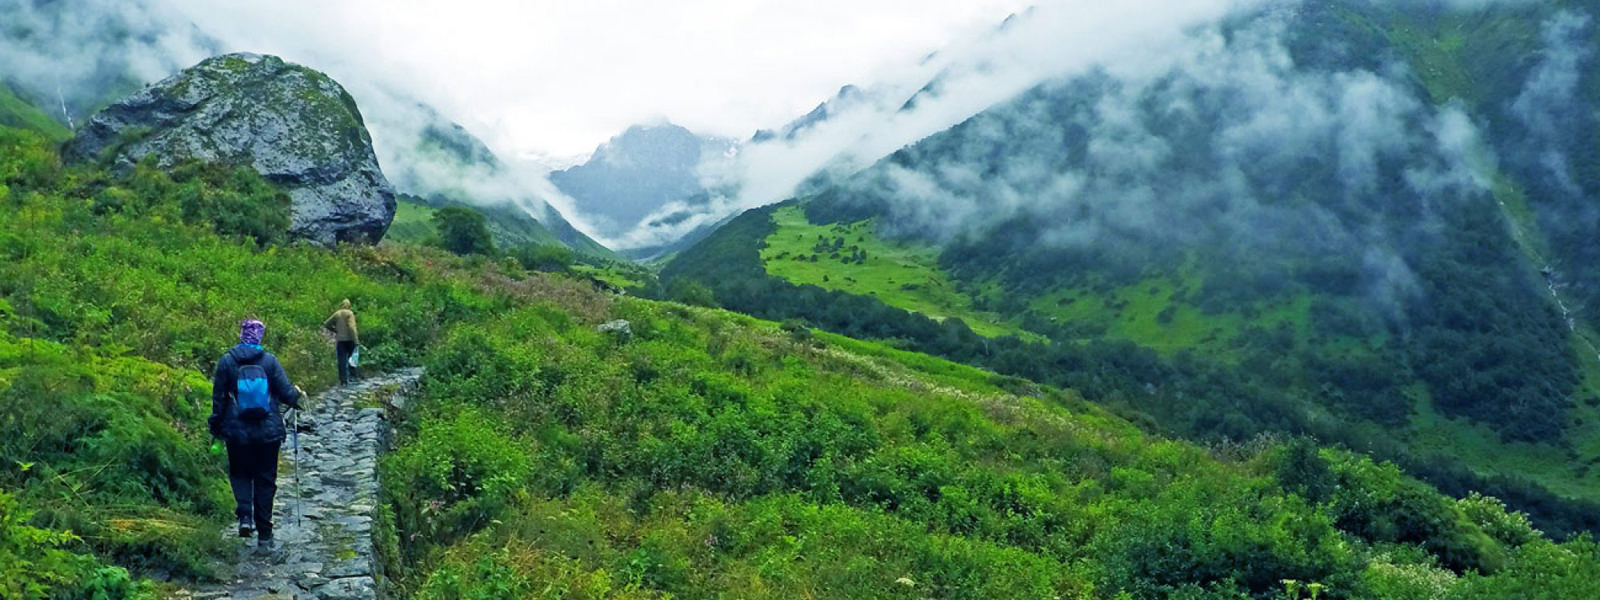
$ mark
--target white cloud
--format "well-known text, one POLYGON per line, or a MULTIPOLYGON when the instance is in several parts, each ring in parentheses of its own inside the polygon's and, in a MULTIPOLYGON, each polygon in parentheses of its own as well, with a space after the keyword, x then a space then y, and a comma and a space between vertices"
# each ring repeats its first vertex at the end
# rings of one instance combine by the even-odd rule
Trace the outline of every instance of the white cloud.
MULTIPOLYGON (((734 160, 706 166, 704 174, 716 193, 710 206, 671 206, 657 214, 688 210, 694 215, 610 241, 624 247, 656 244, 740 210, 784 199, 822 169, 854 170, 1044 82, 1100 71, 1122 81, 1144 81, 1175 68, 1240 91, 1242 118, 1216 140, 1219 150, 1238 160, 1278 147, 1318 152, 1316 140, 1339 123, 1336 150, 1342 175, 1355 180, 1372 177, 1375 157, 1402 146, 1397 119, 1415 111, 1414 101, 1373 73, 1353 73, 1311 86, 1284 76, 1293 66, 1285 51, 1269 44, 1254 52, 1224 53, 1222 37, 1199 27, 1261 5, 1292 12, 1296 0, 1046 0, 995 34, 995 25, 1031 0, 687 0, 665 4, 633 0, 557 1, 469 0, 452 3, 392 0, 246 2, 242 0, 141 0, 125 4, 96 0, 90 11, 67 13, 70 21, 93 21, 94 14, 117 13, 162 33, 126 52, 136 71, 152 79, 199 59, 200 30, 219 41, 222 51, 268 52, 327 72, 349 88, 364 110, 384 169, 442 187, 469 189, 489 201, 547 200, 576 222, 582 215, 536 171, 495 179, 434 168, 413 156, 414 139, 425 124, 410 99, 424 100, 483 139, 503 156, 580 154, 632 124, 666 118, 702 133, 741 138, 800 116, 846 83, 865 84, 869 98, 792 140, 747 145, 734 160), (937 81, 937 94, 918 94, 929 81, 937 81), (1310 136, 1299 141, 1264 135, 1310 136), (900 110, 915 95, 915 110, 900 110)), ((1118 128, 1117 104, 1102 105, 1090 157, 1135 175, 1173 151, 1134 123, 1118 128)), ((93 45, 75 53, 68 35, 50 61, 36 63, 0 54, 1 63, 71 74, 118 50, 93 45)), ((1075 177, 1050 181, 1051 165, 1019 161, 1004 176, 1063 196, 1076 195, 1084 183, 1075 177)), ((924 207, 926 220, 947 224, 973 218, 975 208, 946 204, 924 207)), ((1007 208, 1035 200, 1004 187, 985 200, 1007 208)), ((949 170, 938 174, 946 185, 977 176, 949 170)), ((902 174, 898 185, 922 189, 930 183, 902 174)), ((1140 202, 1140 189, 1128 186, 1129 212, 1140 202)))
POLYGON ((1586 14, 1562 11, 1551 17, 1542 26, 1543 51, 1541 60, 1530 75, 1521 92, 1511 105, 1511 114, 1525 126, 1528 139, 1538 148, 1541 165, 1571 196, 1581 195, 1582 189, 1572 178, 1567 157, 1561 150, 1560 140, 1567 136, 1573 111, 1578 100, 1576 93, 1582 77, 1582 69, 1594 52, 1587 42, 1592 19, 1586 14))
MULTIPOLYGON (((957 124, 983 110, 1014 97, 1039 83, 1104 68, 1122 77, 1140 77, 1163 71, 1192 43, 1187 34, 1192 29, 1261 3, 1265 0, 1149 0, 1102 2, 1095 0, 1052 0, 1041 3, 997 32, 982 30, 950 44, 932 59, 877 79, 869 90, 870 101, 859 102, 793 140, 781 138, 747 146, 734 161, 704 167, 708 187, 723 194, 707 209, 719 216, 783 200, 820 170, 849 171, 862 168, 905 146, 957 124), (937 95, 918 93, 929 81, 937 81, 937 95), (917 95, 914 110, 901 110, 913 95, 917 95)), ((656 232, 642 231, 637 234, 645 238, 656 232)), ((658 232, 667 238, 674 232, 658 232)))
POLYGON ((54 118, 67 122, 84 117, 99 105, 134 86, 163 78, 210 55, 215 50, 210 41, 191 27, 182 26, 183 18, 167 6, 144 0, 79 0, 68 7, 61 3, 36 3, 30 0, 0 0, 0 76, 46 107, 54 118))
POLYGON ((990 26, 1024 5, 1026 0, 815 0, 807 3, 778 0, 687 0, 671 2, 632 0, 541 1, 465 0, 459 2, 286 0, 277 2, 166 0, 232 49, 270 53, 326 71, 348 85, 359 78, 402 89, 440 108, 503 153, 561 156, 582 153, 632 124, 663 117, 703 133, 744 138, 755 130, 802 114, 843 84, 874 79, 880 71, 904 64, 940 47, 963 30, 990 26))
MULTIPOLYGON (((1144 256, 1172 248, 1200 248, 1217 256, 1238 255, 1263 264, 1285 257, 1361 257, 1361 284, 1386 314, 1397 315, 1398 300, 1418 293, 1403 246, 1427 239, 1443 215, 1486 193, 1495 161, 1470 116, 1459 106, 1434 107, 1416 95, 1402 64, 1376 71, 1298 67, 1288 47, 1297 14, 1273 9, 1222 26, 1182 28, 1178 43, 1140 39, 1153 53, 1130 52, 1083 70, 1085 76, 1050 81, 1036 91, 992 108, 962 124, 960 133, 938 137, 906 150, 905 168, 896 157, 843 181, 833 197, 844 204, 866 203, 869 213, 888 215, 877 222, 880 233, 946 242, 976 239, 996 243, 982 252, 1012 244, 1046 257, 1050 251, 1138 268, 1144 256)), ((1264 280, 1281 275, 1288 266, 1250 271, 1264 280)))

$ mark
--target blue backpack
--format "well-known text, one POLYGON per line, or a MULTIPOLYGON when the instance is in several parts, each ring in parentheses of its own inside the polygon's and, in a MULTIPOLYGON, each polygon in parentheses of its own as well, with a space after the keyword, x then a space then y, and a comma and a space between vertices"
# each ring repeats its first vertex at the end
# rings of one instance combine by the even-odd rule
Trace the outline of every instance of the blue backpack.
POLYGON ((241 365, 238 370, 235 400, 239 418, 248 421, 258 421, 267 417, 271 412, 270 397, 268 391, 268 381, 264 369, 259 365, 241 365))

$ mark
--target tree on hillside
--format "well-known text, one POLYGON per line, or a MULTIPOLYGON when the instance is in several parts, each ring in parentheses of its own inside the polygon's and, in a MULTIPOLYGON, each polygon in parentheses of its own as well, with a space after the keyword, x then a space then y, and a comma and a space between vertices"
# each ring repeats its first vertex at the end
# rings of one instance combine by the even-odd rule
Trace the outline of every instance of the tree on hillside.
POLYGON ((484 216, 476 210, 461 206, 452 206, 438 209, 431 219, 437 232, 440 244, 445 249, 458 255, 477 254, 489 255, 494 253, 495 247, 484 216))
POLYGON ((666 286, 666 298, 673 301, 696 306, 717 307, 718 305, 711 289, 704 284, 684 278, 674 280, 666 286))
POLYGON ((574 252, 569 248, 562 246, 534 244, 529 244, 518 247, 510 252, 511 256, 519 262, 525 269, 548 272, 564 272, 570 269, 575 260, 574 252))

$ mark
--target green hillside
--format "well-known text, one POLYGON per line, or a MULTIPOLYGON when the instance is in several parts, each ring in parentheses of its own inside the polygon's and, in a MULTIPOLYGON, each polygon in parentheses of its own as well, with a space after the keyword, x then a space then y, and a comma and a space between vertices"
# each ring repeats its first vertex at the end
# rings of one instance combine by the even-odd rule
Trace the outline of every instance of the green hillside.
MULTIPOLYGON (((579 238, 579 245, 588 251, 558 251, 555 262, 544 268, 551 271, 558 266, 617 289, 635 292, 651 292, 659 285, 656 276, 650 269, 619 258, 615 253, 596 243, 584 244, 587 236, 579 238)), ((517 260, 519 253, 545 251, 570 248, 536 220, 513 208, 469 207, 483 216, 487 229, 499 253, 517 260)), ((396 215, 385 237, 388 241, 414 245, 433 244, 438 240, 434 216, 439 209, 412 196, 402 196, 397 199, 396 215)))
MULTIPOLYGON (((431 224, 432 213, 440 207, 455 205, 468 206, 484 215, 495 242, 499 247, 510 248, 527 245, 544 246, 567 246, 560 239, 541 223, 518 208, 477 206, 440 200, 432 202, 412 196, 402 196, 397 199, 397 213, 386 238, 402 242, 421 243, 434 233, 431 224)), ((571 246, 575 252, 595 260, 618 262, 625 262, 624 258, 580 233, 571 246)))
POLYGON ((1595 504, 1559 498, 1594 499, 1593 472, 1573 460, 1595 450, 1593 403, 1574 406, 1574 423, 1561 444, 1506 441, 1488 426, 1441 416, 1422 387, 1403 388, 1390 400, 1404 407, 1398 420, 1385 410, 1362 377, 1381 376, 1387 338, 1379 331, 1367 338, 1321 333, 1312 327, 1339 307, 1304 295, 1284 305, 1263 304, 1251 312, 1212 314, 1186 303, 1179 297, 1197 283, 1156 277, 1132 284, 1068 293, 1052 292, 1032 301, 1039 314, 1061 315, 1058 319, 1029 321, 1065 342, 1036 343, 1014 336, 985 340, 960 324, 942 323, 874 297, 794 283, 768 274, 759 256, 773 256, 771 245, 756 251, 777 235, 779 208, 747 212, 708 240, 714 243, 690 249, 662 272, 666 281, 709 280, 717 302, 772 319, 800 317, 829 328, 880 338, 1017 375, 1072 386, 1156 427, 1186 435, 1248 437, 1263 428, 1301 432, 1402 462, 1460 494, 1480 488, 1509 496, 1550 528, 1567 531, 1597 527, 1595 504), (1311 388, 1308 368, 1339 369, 1351 386, 1311 388))
POLYGON ((662 270, 669 290, 703 284, 719 305, 774 320, 795 319, 1078 391, 1156 429, 1200 440, 1239 440, 1265 432, 1297 433, 1392 460, 1455 494, 1491 489, 1551 529, 1598 531, 1600 383, 1595 331, 1584 321, 1600 290, 1589 267, 1600 254, 1600 222, 1589 201, 1600 180, 1600 121, 1590 108, 1600 96, 1600 71, 1588 57, 1599 35, 1592 1, 1491 6, 1471 9, 1351 1, 1245 16, 1218 27, 1223 46, 1206 49, 1196 61, 1150 82, 1121 82, 1101 74, 1041 86, 893 154, 868 170, 779 207, 750 211, 677 257, 662 270), (1361 128, 1372 115, 1389 119, 1380 132, 1361 128))
MULTIPOLYGON (((523 208, 524 204, 538 206, 539 200, 504 195, 506 188, 520 185, 510 175, 510 171, 484 143, 458 124, 449 121, 426 105, 418 106, 428 123, 413 150, 417 164, 403 163, 396 168, 396 185, 403 190, 400 199, 412 203, 405 211, 410 217, 419 216, 422 209, 435 209, 451 206, 465 206, 481 213, 487 218, 496 243, 503 247, 561 245, 591 259, 618 263, 627 262, 623 257, 577 229, 553 207, 546 207, 545 213, 536 217, 523 208), (418 165, 429 165, 418 174, 418 165), (478 185, 486 186, 494 191, 486 192, 478 185)), ((402 228, 402 235, 414 235, 419 232, 413 228, 402 228)))
MULTIPOLYGON (((562 245, 560 241, 536 220, 510 209, 500 210, 478 207, 472 208, 485 215, 496 245, 503 247, 513 247, 523 245, 562 245)), ((400 242, 421 243, 434 233, 431 223, 432 215, 438 208, 413 196, 405 196, 397 199, 397 209, 394 221, 385 237, 400 242)))
MULTIPOLYGON (((432 219, 435 209, 425 204, 415 201, 411 197, 401 196, 397 198, 395 217, 385 235, 386 240, 411 244, 422 244, 435 234, 432 219)), ((504 240, 496 239, 497 243, 503 244, 504 240)))
POLYGON ((989 337, 1020 333, 1018 328, 1006 324, 997 314, 979 314, 971 307, 972 301, 939 269, 937 248, 902 242, 889 242, 877 237, 869 222, 823 226, 811 224, 799 206, 788 206, 774 211, 773 216, 777 229, 767 238, 760 256, 769 274, 799 284, 809 284, 853 294, 874 296, 888 304, 941 319, 960 318, 976 332, 989 337))
POLYGON ((565 246, 589 260, 605 262, 627 262, 620 255, 574 230, 568 238, 572 243, 565 242, 544 225, 519 208, 507 206, 479 206, 447 201, 428 202, 409 195, 398 199, 395 223, 402 225, 397 233, 392 226, 388 236, 402 242, 421 243, 433 233, 430 223, 433 213, 442 206, 466 206, 484 215, 493 239, 498 246, 508 248, 523 246, 565 246))
POLYGON ((288 199, 247 169, 185 169, 170 176, 142 168, 126 177, 61 165, 52 144, 38 135, 0 127, 0 252, 7 258, 0 270, 0 483, 0 598, 149 598, 149 583, 131 588, 126 571, 167 573, 181 578, 208 577, 214 557, 225 551, 216 530, 232 513, 220 458, 207 453, 205 418, 209 410, 209 369, 219 352, 233 342, 238 321, 251 314, 271 323, 267 340, 297 382, 309 389, 324 388, 334 381, 316 325, 346 296, 362 310, 362 329, 373 332, 371 355, 375 366, 410 364, 452 322, 506 307, 510 301, 473 292, 472 278, 446 267, 422 269, 436 254, 401 248, 386 254, 363 248, 336 255, 306 247, 277 246, 288 224, 288 199), (254 234, 261 225, 276 227, 263 244, 254 234))
MULTIPOLYGON (((373 369, 426 365, 425 386, 400 419, 396 449, 383 460, 384 517, 375 529, 393 598, 929 597, 1063 597, 1305 598, 1312 583, 1322 598, 1501 598, 1534 586, 1547 598, 1584 598, 1600 565, 1600 549, 1588 540, 1555 543, 1488 498, 1450 499, 1389 465, 1297 440, 1265 437, 1247 445, 1205 447, 1152 435, 1068 390, 1056 389, 893 348, 718 311, 604 294, 581 280, 540 274, 400 243, 335 251, 276 243, 252 234, 255 223, 213 220, 206 211, 264 202, 260 180, 241 170, 195 168, 164 174, 141 168, 123 177, 60 164, 49 141, 35 134, 0 128, 0 253, 0 422, 0 595, 9 598, 161 598, 174 588, 150 575, 202 582, 231 545, 216 534, 231 518, 221 459, 204 452, 208 368, 246 314, 268 322, 267 342, 300 384, 314 391, 332 384, 316 325, 340 298, 350 297, 360 313, 373 369), (617 318, 631 322, 629 339, 596 332, 595 325, 617 318)), ((287 203, 268 204, 263 223, 286 219, 287 203)))
POLYGON ((56 142, 63 141, 71 137, 72 132, 52 119, 36 106, 20 98, 6 85, 0 82, 0 126, 29 130, 37 132, 56 142))

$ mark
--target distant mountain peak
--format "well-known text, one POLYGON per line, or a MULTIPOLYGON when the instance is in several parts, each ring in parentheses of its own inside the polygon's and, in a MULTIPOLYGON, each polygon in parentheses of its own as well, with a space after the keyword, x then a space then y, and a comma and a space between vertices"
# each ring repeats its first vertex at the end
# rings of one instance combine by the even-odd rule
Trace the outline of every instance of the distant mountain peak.
POLYGON ((597 147, 590 159, 583 164, 550 173, 550 180, 566 194, 574 199, 579 210, 592 218, 601 235, 613 237, 628 232, 648 220, 655 212, 671 203, 688 201, 705 195, 697 169, 704 158, 724 154, 734 147, 734 141, 698 135, 686 128, 669 122, 633 125, 597 147))

